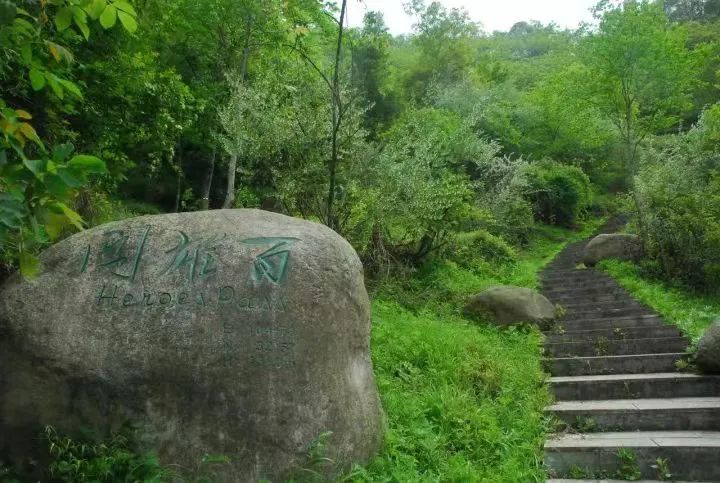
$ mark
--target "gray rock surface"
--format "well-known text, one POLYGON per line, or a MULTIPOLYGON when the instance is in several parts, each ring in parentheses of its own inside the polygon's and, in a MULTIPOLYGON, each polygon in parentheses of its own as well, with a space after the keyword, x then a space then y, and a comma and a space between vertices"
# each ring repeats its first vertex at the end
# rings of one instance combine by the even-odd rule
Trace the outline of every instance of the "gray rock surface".
POLYGON ((586 246, 583 261, 586 266, 591 267, 595 265, 600 261, 607 258, 615 258, 627 261, 636 261, 643 257, 642 241, 637 235, 627 234, 601 234, 592 239, 586 246))
POLYGON ((156 450, 163 464, 184 468, 198 468, 204 454, 228 456, 230 463, 215 468, 212 481, 280 481, 309 466, 307 451, 322 434, 330 432, 326 456, 338 463, 333 467, 309 468, 330 474, 373 456, 382 441, 382 416, 369 354, 370 309, 360 261, 350 245, 326 226, 258 210, 220 210, 141 217, 104 225, 73 236, 49 248, 42 254, 43 272, 30 282, 13 275, 0 290, 0 458, 21 464, 41 453, 42 441, 37 438, 44 425, 53 425, 61 432, 76 436, 88 428, 103 438, 128 422, 139 426, 139 450, 156 450))
POLYGON ((549 327, 555 318, 555 308, 549 300, 537 291, 521 287, 507 286, 496 286, 488 289, 470 298, 464 309, 465 314, 471 317, 478 316, 489 316, 497 325, 506 326, 524 322, 536 323, 542 328, 549 327))
POLYGON ((696 363, 699 369, 705 373, 720 374, 720 320, 716 320, 706 331, 703 335, 698 345, 696 356, 696 363))

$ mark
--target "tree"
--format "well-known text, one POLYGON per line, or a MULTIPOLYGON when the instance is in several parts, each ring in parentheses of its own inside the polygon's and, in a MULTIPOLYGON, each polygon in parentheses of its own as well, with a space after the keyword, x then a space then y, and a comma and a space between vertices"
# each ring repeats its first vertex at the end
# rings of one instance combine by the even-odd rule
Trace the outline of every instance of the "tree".
POLYGON ((664 0, 664 7, 669 18, 673 21, 681 22, 686 21, 708 21, 720 17, 720 0, 664 0))
POLYGON ((406 77, 405 85, 416 102, 425 102, 428 90, 432 84, 449 85, 461 81, 473 67, 473 42, 480 33, 480 26, 471 20, 467 11, 460 9, 447 9, 438 1, 426 6, 423 0, 415 0, 405 7, 408 12, 419 17, 414 27, 415 34, 412 41, 419 51, 420 55, 418 61, 406 77))
POLYGON ((102 173, 106 170, 104 161, 94 156, 73 153, 76 148, 69 142, 59 143, 58 138, 67 136, 64 119, 83 101, 82 89, 74 80, 74 57, 68 45, 83 39, 88 42, 96 21, 102 29, 110 29, 119 22, 127 31, 134 32, 137 27, 135 9, 124 0, 56 0, 52 2, 23 2, 21 9, 13 1, 0 4, 0 57, 4 61, 0 70, 0 170, 0 246, 5 255, 18 260, 23 275, 32 276, 38 271, 39 263, 34 253, 44 244, 59 237, 69 225, 81 230, 85 222, 71 206, 78 189, 87 184, 89 175, 102 173), (54 148, 47 147, 47 140, 54 144, 54 148))
POLYGON ((618 130, 623 143, 626 168, 630 178, 636 173, 637 148, 647 135, 664 131, 674 125, 689 105, 693 71, 691 62, 685 46, 685 39, 682 31, 672 27, 660 4, 646 1, 636 2, 626 2, 624 6, 607 7, 603 10, 598 32, 590 36, 585 42, 584 59, 588 69, 588 86, 591 99, 612 122, 618 130))
POLYGON ((352 86, 362 93, 366 103, 370 106, 366 114, 365 126, 371 134, 377 134, 380 129, 387 126, 398 110, 397 102, 392 95, 387 93, 383 85, 384 79, 388 74, 389 49, 393 38, 389 33, 382 14, 378 12, 369 12, 365 14, 363 26, 359 33, 353 31, 352 61, 353 65, 352 78, 352 86))

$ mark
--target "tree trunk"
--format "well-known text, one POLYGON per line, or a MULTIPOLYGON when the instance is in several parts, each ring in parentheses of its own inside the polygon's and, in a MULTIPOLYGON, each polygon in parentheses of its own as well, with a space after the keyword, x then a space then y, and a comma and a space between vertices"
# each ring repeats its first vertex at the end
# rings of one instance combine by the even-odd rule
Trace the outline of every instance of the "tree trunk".
MULTIPOLYGON (((244 83, 247 71, 247 66, 249 57, 251 50, 251 41, 253 22, 252 16, 250 14, 246 19, 244 44, 242 57, 240 65, 240 81, 244 83)), ((229 165, 228 166, 227 187, 226 197, 222 208, 232 208, 235 200, 235 175, 237 164, 238 154, 231 154, 229 165)))
POLYGON ((626 101, 625 122, 626 122, 625 143, 625 155, 627 183, 637 214, 639 233, 643 249, 646 249, 646 244, 648 232, 646 228, 647 224, 641 198, 636 188, 635 179, 638 170, 637 163, 637 153, 638 141, 636 141, 636 133, 634 127, 634 122, 632 116, 632 103, 626 101))
POLYGON ((214 174, 215 164, 215 160, 216 152, 213 150, 209 163, 208 163, 206 175, 203 183, 199 208, 201 211, 209 210, 209 201, 211 188, 214 174))
POLYGON ((228 173, 226 195, 224 202, 222 207, 225 209, 232 208, 234 204, 235 198, 235 182, 237 162, 238 157, 234 154, 232 154, 228 163, 228 173))
POLYGON ((177 160, 175 166, 177 174, 177 178, 176 193, 175 202, 173 212, 177 213, 180 211, 180 207, 182 195, 183 181, 184 175, 183 177, 182 154, 182 146, 178 144, 177 151, 177 160))
POLYGON ((326 205, 326 224, 332 229, 337 230, 339 227, 334 212, 334 202, 337 179, 337 169, 339 149, 339 142, 338 137, 342 119, 341 114, 342 106, 340 96, 340 89, 339 74, 341 59, 344 28, 344 21, 347 4, 347 0, 343 0, 338 24, 339 26, 332 86, 332 144, 331 157, 329 165, 329 187, 326 205))

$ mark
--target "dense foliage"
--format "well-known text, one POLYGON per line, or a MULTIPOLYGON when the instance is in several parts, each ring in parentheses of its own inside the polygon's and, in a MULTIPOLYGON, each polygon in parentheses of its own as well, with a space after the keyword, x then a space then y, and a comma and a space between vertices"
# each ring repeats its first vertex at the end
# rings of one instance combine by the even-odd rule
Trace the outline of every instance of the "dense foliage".
MULTIPOLYGON (((658 221, 651 219, 660 199, 639 199, 651 193, 641 181, 635 190, 635 175, 649 176, 639 162, 653 157, 655 138, 678 137, 704 117, 703 157, 717 148, 712 122, 717 116, 720 24, 713 1, 677 0, 670 2, 600 2, 595 9, 596 24, 571 31, 535 22, 520 22, 507 32, 486 33, 463 11, 421 1, 409 2, 406 10, 417 18, 413 35, 392 38, 380 14, 369 12, 361 29, 346 28, 346 2, 225 0, 189 1, 56 0, 45 2, 4 0, 2 18, 0 83, 2 115, 0 234, 6 263, 20 263, 29 276, 37 267, 33 255, 47 243, 84 225, 140 212, 195 210, 222 207, 264 207, 324 222, 351 240, 371 269, 385 268, 398 262, 415 265, 451 247, 458 232, 480 229, 511 244, 528 243, 536 222, 573 226, 592 204, 592 181, 599 190, 629 188, 638 216, 638 227, 659 259, 669 252, 653 237, 658 221)), ((667 275, 687 277, 687 271, 713 272, 701 260, 692 265, 676 260, 677 269, 662 261, 667 275)), ((692 184, 697 196, 713 183, 692 184)), ((699 261, 710 255, 695 250, 699 261)))

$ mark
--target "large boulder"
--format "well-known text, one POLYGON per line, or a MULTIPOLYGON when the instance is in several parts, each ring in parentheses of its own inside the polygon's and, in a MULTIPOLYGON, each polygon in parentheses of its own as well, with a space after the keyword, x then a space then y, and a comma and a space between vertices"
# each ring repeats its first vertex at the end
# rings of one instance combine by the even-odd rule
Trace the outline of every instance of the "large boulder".
POLYGON ((490 317, 497 325, 507 326, 525 322, 535 323, 542 328, 548 328, 555 318, 555 308, 549 300, 537 291, 521 287, 507 286, 496 286, 488 289, 470 298, 464 309, 465 314, 471 317, 490 317))
POLYGON ((102 226, 72 236, 42 253, 43 272, 31 282, 14 275, 0 290, 0 458, 20 464, 41 456, 43 443, 37 437, 45 425, 55 426, 58 431, 75 437, 89 428, 104 438, 128 422, 139 427, 138 451, 156 451, 162 463, 177 468, 197 468, 205 455, 225 455, 230 462, 217 468, 212 481, 254 482, 263 479, 281 481, 306 468, 332 475, 354 462, 365 462, 380 447, 382 432, 382 416, 369 353, 370 308, 360 261, 349 243, 323 225, 258 210, 222 210, 141 217, 102 226), (314 466, 307 452, 320 437, 327 438, 325 455, 337 464, 314 466))
POLYGON ((585 249, 583 261, 586 266, 591 267, 595 265, 600 261, 607 258, 615 258, 627 261, 636 261, 643 257, 643 247, 641 239, 637 235, 627 234, 601 234, 592 239, 587 245, 585 249))
POLYGON ((703 335, 698 345, 696 356, 696 363, 699 369, 705 373, 720 373, 720 320, 716 320, 711 326, 703 335))

